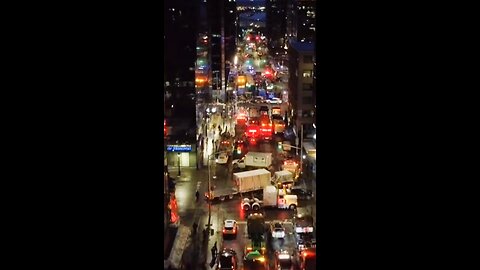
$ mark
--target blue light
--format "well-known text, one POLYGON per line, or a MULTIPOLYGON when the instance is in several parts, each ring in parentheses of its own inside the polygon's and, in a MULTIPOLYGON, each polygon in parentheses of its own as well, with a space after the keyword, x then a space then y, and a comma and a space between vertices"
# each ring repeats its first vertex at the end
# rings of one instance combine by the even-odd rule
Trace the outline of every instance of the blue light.
POLYGON ((192 150, 192 146, 190 145, 167 145, 167 149, 165 149, 169 152, 191 152, 192 150))

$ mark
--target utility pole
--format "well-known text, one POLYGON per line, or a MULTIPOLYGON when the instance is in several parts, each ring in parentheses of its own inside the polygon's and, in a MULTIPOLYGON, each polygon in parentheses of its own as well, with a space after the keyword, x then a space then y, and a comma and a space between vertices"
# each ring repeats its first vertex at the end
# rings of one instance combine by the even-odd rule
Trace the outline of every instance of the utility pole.
POLYGON ((207 159, 208 173, 208 211, 208 219, 207 228, 208 234, 210 234, 211 226, 211 183, 210 174, 211 176, 210 169, 210 156, 212 155, 209 155, 207 159))
POLYGON ((182 154, 178 153, 177 155, 178 159, 178 177, 182 176, 181 175, 180 166, 180 155, 182 154))

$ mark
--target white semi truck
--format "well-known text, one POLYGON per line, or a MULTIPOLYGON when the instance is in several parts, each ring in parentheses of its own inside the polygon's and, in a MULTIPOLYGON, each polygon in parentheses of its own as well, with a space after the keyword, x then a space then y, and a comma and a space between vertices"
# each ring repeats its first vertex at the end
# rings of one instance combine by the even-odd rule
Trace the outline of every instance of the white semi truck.
MULTIPOLYGON (((258 191, 262 190, 265 187, 271 183, 271 173, 265 169, 258 169, 249 171, 234 173, 233 175, 233 179, 235 182, 235 187, 228 188, 215 190, 212 191, 210 200, 214 200, 218 199, 222 201, 226 199, 232 199, 235 195, 258 191)), ((207 191, 205 195, 208 201, 209 198, 208 192, 207 191)))
POLYGON ((263 189, 263 200, 256 198, 244 198, 241 203, 241 206, 244 211, 252 210, 257 211, 261 208, 272 207, 272 208, 287 209, 293 210, 297 208, 298 203, 298 199, 296 195, 289 195, 285 194, 283 189, 278 189, 277 187, 269 185, 263 189))

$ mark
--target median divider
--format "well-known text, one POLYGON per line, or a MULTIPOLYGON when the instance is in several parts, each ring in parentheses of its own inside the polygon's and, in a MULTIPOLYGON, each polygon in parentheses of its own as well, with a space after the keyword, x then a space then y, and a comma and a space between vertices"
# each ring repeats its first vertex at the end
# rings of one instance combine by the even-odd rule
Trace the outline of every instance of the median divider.
POLYGON ((183 225, 180 225, 177 232, 170 255, 167 261, 165 262, 164 260, 164 269, 168 269, 169 267, 172 269, 180 269, 181 267, 181 261, 183 253, 184 253, 187 242, 188 239, 191 234, 191 228, 183 225))

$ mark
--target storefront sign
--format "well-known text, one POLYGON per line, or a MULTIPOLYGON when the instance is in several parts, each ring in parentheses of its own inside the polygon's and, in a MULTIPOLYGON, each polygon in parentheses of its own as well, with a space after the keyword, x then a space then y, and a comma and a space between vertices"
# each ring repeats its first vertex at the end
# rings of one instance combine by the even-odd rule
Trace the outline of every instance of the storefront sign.
POLYGON ((191 152, 192 150, 192 146, 190 145, 167 145, 167 152, 191 152))

